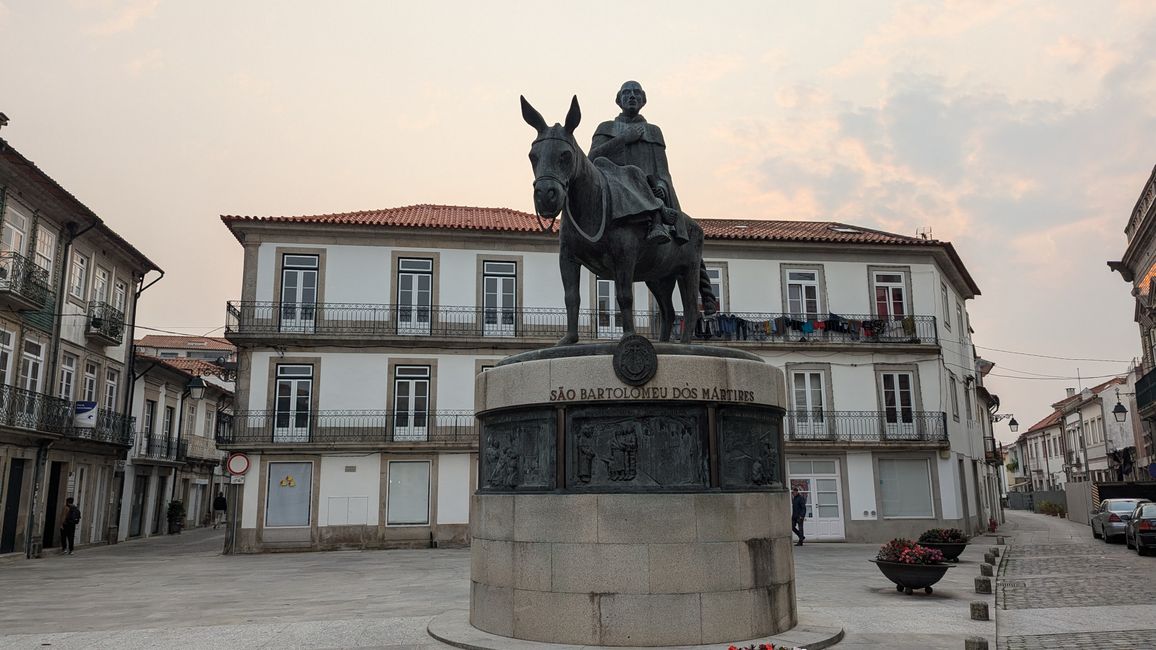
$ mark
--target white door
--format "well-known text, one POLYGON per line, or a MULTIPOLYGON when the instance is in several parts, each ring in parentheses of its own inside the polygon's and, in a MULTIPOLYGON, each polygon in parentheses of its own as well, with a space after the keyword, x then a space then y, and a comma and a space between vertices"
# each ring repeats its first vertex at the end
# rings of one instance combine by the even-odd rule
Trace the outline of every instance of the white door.
POLYGON ((309 255, 285 255, 282 276, 282 284, 280 308, 280 332, 313 333, 315 324, 318 274, 318 257, 309 255))
POLYGON ((516 304, 516 264, 512 262, 484 262, 483 331, 484 336, 513 336, 515 332, 516 304))
POLYGON ((596 312, 595 316, 596 322, 596 337, 601 338, 613 339, 622 337, 622 324, 617 302, 614 281, 610 280, 598 279, 597 284, 596 312))
POLYGON ((845 539, 845 535, 838 463, 835 459, 788 459, 788 467, 789 481, 792 488, 797 487, 807 500, 807 517, 804 526, 804 535, 809 540, 822 540, 841 541, 845 539))
POLYGON ((793 439, 804 439, 827 438, 830 434, 825 415, 823 376, 819 371, 797 371, 792 373, 793 395, 793 439))
POLYGON ((277 366, 276 394, 273 438, 273 442, 305 442, 309 440, 310 433, 312 385, 312 366, 302 365, 277 366))
POLYGON ((429 335, 431 322, 432 278, 432 260, 410 259, 399 260, 399 267, 397 291, 397 321, 398 334, 409 335, 429 335))
POLYGON ((918 437, 914 413, 914 384, 912 372, 885 372, 880 375, 881 386, 884 408, 884 427, 886 437, 894 439, 914 439, 918 437))
POLYGON ((393 439, 403 441, 423 441, 428 439, 430 371, 428 366, 398 366, 395 370, 394 397, 393 439))

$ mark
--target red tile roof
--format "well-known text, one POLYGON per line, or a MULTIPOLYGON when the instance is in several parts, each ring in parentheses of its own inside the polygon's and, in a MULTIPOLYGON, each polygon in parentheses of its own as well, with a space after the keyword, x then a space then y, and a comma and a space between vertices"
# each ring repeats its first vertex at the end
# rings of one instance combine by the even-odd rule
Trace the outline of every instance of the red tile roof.
POLYGON ((182 358, 155 358, 160 362, 183 371, 189 374, 200 376, 212 375, 217 376, 223 374, 224 370, 219 366, 210 362, 198 359, 182 358))
POLYGON ((1061 418, 1061 412, 1057 410, 1052 413, 1028 429, 1021 437, 1031 432, 1048 428, 1057 425, 1061 418))
MULTIPOLYGON (((524 232, 532 233, 540 230, 536 216, 529 213, 505 208, 488 208, 421 204, 396 208, 333 214, 265 217, 222 215, 221 220, 231 228, 234 223, 251 222, 375 226, 405 228, 524 232)), ((708 239, 801 241, 929 245, 943 245, 939 241, 905 236, 837 222, 742 219, 698 219, 708 239)))
POLYGON ((150 334, 143 337, 135 342, 138 347, 144 347, 170 349, 213 350, 234 351, 235 347, 224 338, 216 337, 166 335, 154 335, 150 334))

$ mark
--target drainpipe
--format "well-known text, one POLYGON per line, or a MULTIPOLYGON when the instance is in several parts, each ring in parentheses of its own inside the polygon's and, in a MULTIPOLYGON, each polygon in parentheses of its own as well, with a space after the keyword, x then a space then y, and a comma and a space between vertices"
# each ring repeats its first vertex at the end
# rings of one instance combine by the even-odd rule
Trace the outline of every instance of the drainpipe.
MULTIPOLYGON (((96 226, 98 222, 94 222, 80 230, 75 222, 69 222, 64 229, 65 234, 62 252, 51 338, 51 346, 46 371, 46 386, 52 386, 57 371, 63 311, 66 298, 67 282, 68 258, 73 241, 96 226)), ((42 491, 48 457, 48 452, 51 442, 40 444, 37 452, 36 465, 34 469, 33 499, 29 507, 26 544, 26 557, 30 558, 39 555, 40 545, 33 542, 33 534, 36 528, 35 523, 38 517, 39 496, 42 491)))

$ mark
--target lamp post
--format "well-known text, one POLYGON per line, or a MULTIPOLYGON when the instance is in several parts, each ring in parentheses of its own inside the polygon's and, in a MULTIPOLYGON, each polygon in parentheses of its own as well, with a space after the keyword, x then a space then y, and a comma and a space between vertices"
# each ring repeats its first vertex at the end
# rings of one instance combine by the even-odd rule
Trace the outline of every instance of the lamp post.
POLYGON ((1010 432, 1015 433, 1017 432, 1019 427, 1018 423, 1015 419, 1014 414, 992 414, 991 419, 993 423, 1007 419, 1009 420, 1008 424, 1010 432))

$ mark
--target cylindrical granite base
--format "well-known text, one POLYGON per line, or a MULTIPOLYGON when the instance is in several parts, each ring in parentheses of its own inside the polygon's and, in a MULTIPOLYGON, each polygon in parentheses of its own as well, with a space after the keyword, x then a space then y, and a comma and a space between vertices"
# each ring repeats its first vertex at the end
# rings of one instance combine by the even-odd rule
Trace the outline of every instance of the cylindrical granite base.
POLYGON ((789 505, 782 454, 783 373, 753 355, 728 349, 657 345, 657 352, 636 346, 607 344, 552 349, 510 358, 478 376, 476 400, 481 426, 479 485, 472 507, 471 625, 488 633, 538 642, 610 646, 654 646, 722 643, 782 633, 797 624, 789 505), (651 365, 650 379, 624 384, 619 373, 625 365, 644 373, 651 365))
POLYGON ((543 495, 478 494, 474 498, 470 624, 497 635, 544 642, 615 646, 660 646, 724 642, 773 635, 792 628, 796 621, 789 496, 781 492, 764 493, 543 495))

